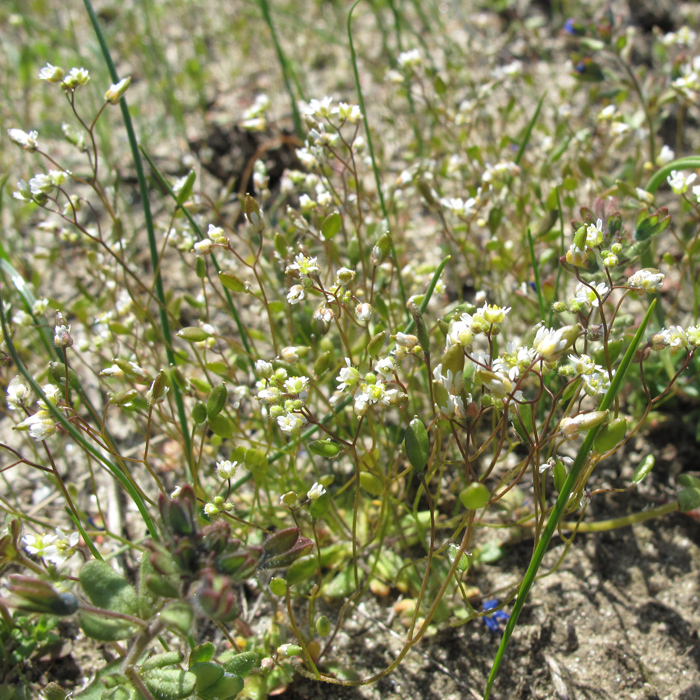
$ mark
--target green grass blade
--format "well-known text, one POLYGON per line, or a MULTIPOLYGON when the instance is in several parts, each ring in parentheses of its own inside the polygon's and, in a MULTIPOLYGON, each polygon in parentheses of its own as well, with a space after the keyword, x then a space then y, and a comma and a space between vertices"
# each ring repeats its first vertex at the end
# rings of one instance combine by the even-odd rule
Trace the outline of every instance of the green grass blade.
POLYGON ((538 102, 535 112, 526 129, 523 140, 517 153, 514 162, 518 165, 530 140, 532 132, 540 113, 546 95, 546 91, 538 102))
POLYGON ((539 267, 534 248, 534 244, 530 229, 528 227, 527 231, 528 245, 532 263, 535 280, 537 294, 540 314, 540 318, 544 321, 545 317, 545 304, 540 282, 539 267))
MULTIPOLYGON (((135 132, 126 101, 123 97, 120 101, 120 106, 136 171, 148 238, 151 261, 155 276, 156 295, 159 302, 159 314, 167 361, 170 367, 176 365, 162 280, 158 263, 159 258, 147 186, 135 132)), ((194 470, 190 433, 182 395, 176 383, 172 382, 172 390, 182 433, 186 460, 193 474, 194 470)), ((118 82, 119 78, 99 22, 96 16, 90 0, 83 0, 99 43, 104 59, 114 83, 118 82)))
MULTIPOLYGON (((522 582, 502 639, 493 663, 484 694, 484 700, 488 700, 502 660, 522 609, 553 535, 568 503, 570 496, 584 466, 601 426, 598 426, 588 432, 577 454, 576 458, 559 495, 538 543, 522 582)), ((606 410, 610 408, 623 384, 630 365, 651 317, 656 301, 654 299, 624 356, 607 392, 600 405, 600 410, 606 410)))
MULTIPOLYGON (((247 354, 250 366, 254 370, 255 364, 249 342, 247 331, 242 323, 229 291, 224 287, 223 289, 229 309, 235 322, 241 338, 242 343, 247 354)), ((140 150, 160 184, 169 194, 177 202, 177 197, 173 190, 157 168, 145 149, 141 148, 140 150)), ((177 205, 183 212, 201 241, 204 237, 200 228, 186 208, 177 205)), ((215 267, 217 273, 222 270, 218 263, 214 254, 210 252, 210 257, 215 267)))
POLYGON ((87 441, 78 429, 69 421, 65 417, 49 399, 24 364, 18 354, 11 337, 6 317, 4 303, 0 294, 0 322, 8 353, 12 359, 16 368, 26 380, 35 393, 43 400, 54 420, 64 428, 78 444, 102 464, 107 467, 127 491, 137 507, 151 536, 156 542, 159 538, 157 530, 142 496, 121 468, 107 459, 101 451, 87 441))
MULTIPOLYGON (((348 13, 347 28, 351 58, 359 104, 363 117, 367 143, 373 170, 377 191, 384 219, 388 222, 388 215, 382 189, 378 166, 376 161, 366 108, 361 87, 357 65, 357 56, 354 47, 351 24, 352 16, 354 10, 361 0, 356 0, 348 13)), ((392 238, 391 245, 392 257, 397 276, 403 306, 408 319, 410 320, 411 316, 406 304, 407 299, 394 244, 392 238)))
POLYGON ((269 6, 267 0, 257 0, 265 21, 270 31, 271 37, 275 48, 282 72, 286 88, 290 101, 296 133, 299 138, 303 140, 305 134, 297 104, 297 100, 292 89, 290 81, 290 67, 289 62, 279 42, 277 35, 271 16, 269 6))

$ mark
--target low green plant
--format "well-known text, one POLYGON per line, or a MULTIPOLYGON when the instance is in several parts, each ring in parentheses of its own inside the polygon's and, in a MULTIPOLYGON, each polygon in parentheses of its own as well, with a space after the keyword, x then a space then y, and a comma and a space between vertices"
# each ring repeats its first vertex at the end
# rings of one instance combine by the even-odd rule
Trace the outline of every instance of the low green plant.
MULTIPOLYGON (((1 564, 14 568, 2 606, 6 653, 27 659, 63 617, 76 618, 88 639, 111 645, 120 655, 75 696, 87 700, 263 698, 288 686, 296 674, 350 687, 375 682, 395 669, 417 643, 439 625, 462 625, 483 617, 493 629, 513 605, 486 689, 487 698, 517 620, 555 534, 571 548, 576 534, 620 527, 700 505, 700 483, 689 474, 678 482, 678 498, 651 509, 596 523, 585 519, 598 465, 619 455, 667 399, 690 390, 700 336, 697 320, 696 235, 676 234, 680 259, 665 241, 674 228, 674 207, 696 223, 700 210, 687 193, 693 178, 678 171, 698 162, 658 155, 653 128, 658 118, 629 61, 629 38, 611 16, 567 29, 579 38, 574 74, 593 86, 607 79, 601 54, 620 65, 643 110, 626 119, 612 101, 600 112, 597 127, 574 132, 557 115, 543 123, 550 96, 540 94, 522 111, 511 93, 523 66, 501 71, 454 107, 459 81, 456 60, 439 67, 416 48, 399 52, 388 77, 403 96, 415 139, 395 170, 363 97, 350 11, 346 22, 358 104, 312 99, 304 109, 306 140, 276 191, 261 158, 252 163, 255 193, 221 199, 204 189, 194 168, 172 178, 137 139, 126 100, 136 86, 117 73, 97 17, 85 1, 113 82, 94 114, 83 97, 93 86, 87 69, 44 66, 39 77, 65 96, 74 123, 63 127, 69 155, 44 148, 37 132, 11 128, 10 140, 48 165, 13 193, 25 212, 46 217, 57 241, 43 258, 25 259, 8 244, 0 246, 3 381, 21 443, 1 442, 7 466, 45 482, 64 500, 67 532, 49 532, 45 520, 3 500, 9 530, 0 541, 1 564), (333 657, 334 641, 361 600, 401 593, 402 648, 392 662, 361 679, 350 660, 333 657), (132 212, 119 176, 104 165, 96 137, 97 124, 115 125, 118 104, 126 128, 142 211, 132 212), (514 531, 535 541, 531 562, 518 584, 484 592, 475 585, 480 567, 501 557, 514 531), (611 149, 642 118, 649 125, 647 169, 632 158, 613 176, 605 169, 611 149), (127 525, 114 529, 101 485, 110 479, 129 503, 127 525), (411 221, 420 211, 436 240, 414 235, 411 221), (680 200, 656 207, 657 188, 665 181, 680 200), (254 594, 263 622, 254 626, 247 600, 254 594), (660 292, 673 290, 674 302, 660 304, 660 292), (688 289, 693 314, 679 302, 688 289), (76 471, 85 474, 84 491, 76 486, 76 471), (682 325, 671 318, 685 308, 682 325)), ((260 1, 293 100, 288 64, 267 3, 260 1)), ((248 115, 248 128, 258 129, 269 106, 263 97, 248 115)), ((628 477, 633 490, 654 467, 650 456, 628 477)), ((391 5, 397 42, 406 20, 396 3, 391 5)), ((679 93, 676 77, 659 102, 679 93)), ((64 700, 55 684, 45 695, 64 700)))

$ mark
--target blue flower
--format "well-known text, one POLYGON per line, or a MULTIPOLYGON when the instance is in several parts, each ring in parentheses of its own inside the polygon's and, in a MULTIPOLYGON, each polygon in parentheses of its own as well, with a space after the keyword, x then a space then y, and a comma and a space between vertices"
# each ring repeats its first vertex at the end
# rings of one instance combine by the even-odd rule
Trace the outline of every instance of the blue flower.
MULTIPOLYGON (((510 615, 503 610, 497 610, 491 615, 486 615, 482 618, 487 627, 492 633, 497 634, 501 633, 500 621, 507 621, 510 615)), ((493 599, 486 601, 484 601, 483 606, 484 611, 492 610, 497 607, 499 603, 498 599, 493 599)))

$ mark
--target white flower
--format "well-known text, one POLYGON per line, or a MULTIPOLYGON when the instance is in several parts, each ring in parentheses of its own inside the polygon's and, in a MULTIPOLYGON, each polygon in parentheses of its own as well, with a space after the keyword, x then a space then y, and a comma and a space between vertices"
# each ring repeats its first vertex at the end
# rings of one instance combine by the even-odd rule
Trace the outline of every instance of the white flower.
POLYGON ((260 359, 255 362, 255 371, 259 376, 264 378, 268 378, 272 376, 273 370, 273 365, 270 363, 260 359))
POLYGON ((476 198, 470 198, 465 201, 460 198, 443 198, 439 201, 445 209, 447 209, 457 216, 468 217, 474 213, 477 202, 476 198))
POLYGON ((205 514, 209 516, 209 517, 213 517, 219 515, 220 509, 213 503, 205 503, 204 510, 205 514))
POLYGON ((289 414, 282 415, 277 418, 278 425, 283 432, 289 433, 293 433, 298 431, 302 428, 306 421, 305 421, 304 417, 298 414, 288 413, 289 414))
POLYGON ((302 398, 306 397, 310 378, 302 376, 300 377, 292 377, 286 380, 283 385, 286 393, 299 396, 302 398))
POLYGON ((331 113, 331 105, 333 98, 325 95, 321 100, 313 99, 309 102, 308 106, 305 111, 306 114, 317 117, 328 117, 331 113))
POLYGON ((485 304, 479 311, 479 314, 482 315, 486 322, 490 324, 500 324, 505 320, 505 316, 509 313, 512 307, 500 307, 496 305, 485 304))
POLYGON ((106 92, 104 96, 105 102, 114 105, 118 104, 129 87, 132 80, 131 76, 128 76, 117 83, 110 86, 110 87, 106 92))
POLYGON ((62 69, 51 64, 47 63, 44 67, 40 69, 38 76, 40 80, 45 80, 52 83, 57 83, 61 81, 63 77, 64 73, 62 69))
POLYGON ((595 247, 599 245, 603 242, 604 234, 602 229, 603 227, 603 223, 601 219, 597 219, 596 225, 590 224, 586 227, 586 245, 590 247, 595 247))
POLYGON ((396 363, 393 357, 388 356, 375 363, 374 368, 375 373, 379 374, 386 382, 391 381, 396 367, 396 363))
POLYGON ((675 153, 669 146, 664 144, 661 149, 656 159, 656 165, 662 166, 674 160, 675 158, 675 153))
POLYGON ((285 268, 287 273, 296 272, 303 277, 318 273, 320 270, 316 257, 309 258, 300 253, 295 256, 294 263, 285 268))
POLYGON ((219 477, 225 480, 229 480, 233 478, 236 472, 238 465, 237 461, 232 462, 229 460, 222 460, 216 462, 216 471, 219 477))
POLYGON ((44 440, 56 432, 56 426, 50 414, 47 410, 40 410, 35 414, 27 418, 17 425, 14 429, 21 430, 27 430, 32 438, 38 442, 44 440))
POLYGON ((214 245, 214 241, 210 239, 203 239, 193 244, 193 252, 198 256, 204 256, 208 255, 211 251, 214 245))
POLYGON ((668 183, 675 194, 680 195, 685 193, 692 182, 694 182, 697 177, 696 173, 691 173, 690 175, 686 176, 680 171, 673 170, 667 179, 668 183))
POLYGON ((584 390, 590 396, 595 396, 599 394, 605 394, 610 386, 610 378, 607 372, 600 366, 601 371, 597 371, 591 374, 583 376, 584 390))
POLYGON ((601 282, 594 286, 580 283, 576 287, 574 300, 582 305, 589 305, 593 307, 598 307, 601 301, 610 290, 605 283, 601 282))
POLYGON ((78 68, 74 67, 70 69, 68 76, 64 79, 63 84, 72 89, 78 86, 85 86, 90 79, 89 71, 83 68, 78 68))
POLYGON ((315 482, 311 488, 307 493, 307 498, 312 501, 316 500, 326 493, 326 489, 319 483, 315 482))
POLYGON ((37 139, 38 137, 38 132, 36 131, 25 132, 20 129, 13 128, 8 130, 8 135, 12 141, 26 151, 31 152, 35 152, 38 147, 37 139))
POLYGON ((555 466, 556 462, 555 458, 549 458, 547 461, 539 465, 538 470, 540 474, 542 474, 549 469, 551 469, 555 466))
POLYGON ((372 306, 367 303, 362 303, 356 306, 355 311, 356 318, 359 324, 364 326, 368 323, 371 318, 373 311, 372 306))
POLYGON ((592 358, 585 354, 583 354, 578 357, 574 355, 569 355, 569 360, 571 365, 575 370, 578 375, 589 375, 595 372, 603 372, 603 367, 599 365, 596 365, 592 358))
POLYGON ((664 274, 653 268, 644 268, 632 274, 628 279, 628 285, 633 289, 650 293, 662 290, 664 278, 664 274))
POLYGON ((8 407, 12 410, 26 407, 30 401, 31 393, 28 387, 24 384, 22 379, 18 376, 16 376, 10 382, 7 389, 7 399, 8 407))
POLYGON ((344 122, 346 121, 355 124, 362 118, 362 113, 358 105, 350 105, 341 101, 338 106, 331 111, 337 115, 344 122))
POLYGON ((452 326, 449 332, 448 339, 450 345, 460 345, 465 348, 470 347, 473 341, 474 335, 471 329, 473 318, 471 315, 465 313, 461 315, 460 319, 453 322, 452 326))
POLYGON ((419 66, 422 61, 421 55, 419 49, 414 49, 400 53, 397 59, 399 66, 406 68, 413 68, 419 66))
POLYGON ((210 239, 216 243, 223 244, 227 244, 227 239, 225 234, 222 228, 209 224, 207 234, 210 239))
POLYGON ((685 330, 680 326, 672 326, 667 330, 665 329, 661 331, 664 335, 666 341, 669 347, 673 349, 686 348, 688 344, 688 339, 685 330))
POLYGON ((38 535, 27 534, 22 537, 22 542, 27 552, 41 558, 54 554, 58 551, 55 543, 57 539, 56 535, 50 534, 38 535))
POLYGON ((306 299, 306 291, 302 285, 293 285, 289 290, 287 297, 287 302, 291 305, 295 305, 300 303, 306 299))
POLYGON ((350 389, 354 388, 360 380, 360 376, 359 372, 356 368, 352 367, 350 359, 346 357, 345 359, 346 367, 340 369, 338 377, 336 379, 339 383, 338 390, 341 391, 347 388, 350 389))
POLYGON ((585 263, 588 253, 588 251, 585 245, 583 249, 578 248, 576 244, 572 243, 566 254, 566 259, 569 264, 576 266, 581 266, 585 263))
POLYGON ((548 329, 543 326, 538 330, 533 343, 533 348, 540 356, 546 360, 556 359, 557 355, 567 348, 569 344, 569 339, 563 336, 564 327, 556 330, 548 329))

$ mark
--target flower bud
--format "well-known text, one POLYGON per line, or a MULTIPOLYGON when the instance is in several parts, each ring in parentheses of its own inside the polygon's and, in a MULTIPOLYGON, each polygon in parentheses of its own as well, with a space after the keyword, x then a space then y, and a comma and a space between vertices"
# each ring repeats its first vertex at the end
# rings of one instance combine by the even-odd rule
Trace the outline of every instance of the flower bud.
POLYGON ((132 80, 131 76, 128 76, 110 87, 105 94, 104 98, 107 103, 115 105, 120 101, 130 85, 132 80))

